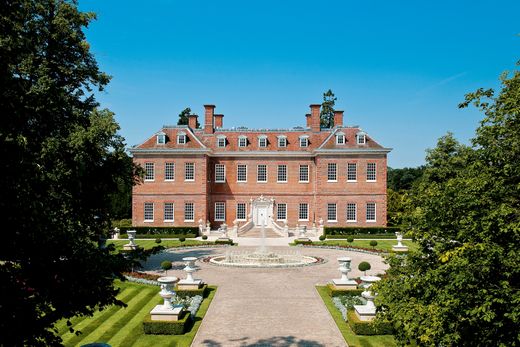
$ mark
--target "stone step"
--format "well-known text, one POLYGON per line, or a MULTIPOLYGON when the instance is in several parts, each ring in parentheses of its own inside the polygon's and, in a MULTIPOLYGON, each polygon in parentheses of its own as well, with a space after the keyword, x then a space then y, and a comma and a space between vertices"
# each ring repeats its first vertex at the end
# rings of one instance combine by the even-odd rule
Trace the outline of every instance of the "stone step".
MULTIPOLYGON (((262 236, 262 232, 260 228, 254 228, 242 234, 240 234, 240 237, 259 238, 263 237, 262 236)), ((268 238, 277 238, 281 237, 280 235, 273 230, 269 228, 265 228, 265 237, 268 238)))

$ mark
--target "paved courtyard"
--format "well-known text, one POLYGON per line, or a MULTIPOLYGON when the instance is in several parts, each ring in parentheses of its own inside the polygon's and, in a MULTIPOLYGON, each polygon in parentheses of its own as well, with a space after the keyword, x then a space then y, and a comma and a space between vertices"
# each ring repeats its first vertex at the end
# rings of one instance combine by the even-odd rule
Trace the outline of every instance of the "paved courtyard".
MULTIPOLYGON (((351 256, 353 269, 351 276, 356 277, 363 274, 356 268, 360 261, 368 261, 373 267, 367 274, 381 274, 386 267, 379 256, 347 251, 312 248, 301 248, 302 254, 322 257, 328 261, 323 264, 298 268, 278 269, 254 269, 221 267, 197 261, 200 270, 194 276, 202 279, 207 283, 219 286, 216 295, 193 342, 193 346, 278 346, 342 346, 346 345, 340 332, 315 289, 315 284, 325 284, 333 278, 340 278, 336 258, 340 256, 351 256)), ((173 269, 168 271, 168 275, 184 277, 182 257, 190 256, 203 257, 225 253, 225 248, 194 248, 173 251, 154 256, 147 262, 145 270, 158 271, 160 262, 166 259, 173 262, 173 269)), ((271 250, 283 250, 289 247, 275 246, 271 250)), ((233 247, 240 250, 253 249, 255 247, 233 247)))

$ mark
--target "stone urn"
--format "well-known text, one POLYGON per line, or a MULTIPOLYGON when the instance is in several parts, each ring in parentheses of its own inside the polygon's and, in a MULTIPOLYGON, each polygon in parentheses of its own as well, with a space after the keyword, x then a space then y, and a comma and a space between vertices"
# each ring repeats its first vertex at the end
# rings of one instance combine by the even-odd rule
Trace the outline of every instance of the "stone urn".
POLYGON ((403 236, 404 235, 400 232, 396 232, 395 234, 397 239, 398 244, 393 246, 392 245, 392 250, 396 252, 406 252, 408 251, 408 247, 402 244, 403 236))
POLYGON ((367 300, 365 305, 354 305, 354 309, 357 317, 363 321, 370 321, 374 319, 376 315, 376 307, 374 303, 374 300, 377 294, 373 292, 370 288, 372 285, 374 283, 381 280, 381 278, 376 276, 362 276, 360 278, 363 284, 365 291, 360 295, 367 300))
POLYGON ((135 250, 137 247, 134 240, 135 240, 136 230, 128 230, 127 232, 129 243, 124 245, 123 248, 125 250, 135 250))
POLYGON ((185 270, 187 277, 179 281, 177 287, 180 290, 191 290, 198 289, 202 286, 203 282, 202 280, 193 278, 193 273, 199 270, 195 265, 195 261, 199 258, 193 257, 185 257, 181 259, 185 262, 184 272, 185 270))
POLYGON ((151 320, 176 321, 182 318, 183 310, 184 310, 182 306, 173 306, 171 300, 176 295, 172 287, 180 280, 176 277, 166 276, 164 277, 160 277, 156 280, 160 283, 161 290, 159 294, 164 301, 162 305, 156 305, 150 313, 151 317, 151 320))
POLYGON ((336 289, 347 290, 353 290, 357 288, 357 282, 348 278, 348 274, 351 270, 351 257, 339 257, 337 259, 340 266, 338 269, 341 274, 341 279, 332 279, 332 283, 336 289))

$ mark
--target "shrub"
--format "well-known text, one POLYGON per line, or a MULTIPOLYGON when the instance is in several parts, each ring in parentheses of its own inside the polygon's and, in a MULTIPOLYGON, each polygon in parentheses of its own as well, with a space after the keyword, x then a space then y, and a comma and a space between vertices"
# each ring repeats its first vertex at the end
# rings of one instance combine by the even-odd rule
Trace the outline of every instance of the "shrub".
POLYGON ((185 242, 186 240, 186 238, 184 237, 179 237, 179 241, 181 242, 185 242))
POLYGON ((120 232, 122 235, 126 233, 127 230, 136 230, 136 233, 139 238, 148 238, 145 236, 149 236, 149 238, 161 237, 165 238, 182 235, 183 236, 194 237, 198 235, 199 231, 198 227, 146 227, 140 226, 138 227, 126 226, 124 227, 120 227, 121 231, 120 232))
POLYGON ((296 240, 298 239, 294 240, 294 244, 297 245, 312 245, 312 241, 310 240, 296 240))
POLYGON ((377 247, 378 243, 376 240, 371 240, 373 241, 369 241, 371 242, 369 243, 372 248, 375 248, 376 245, 377 247))
POLYGON ((149 315, 146 316, 143 322, 143 329, 145 334, 170 335, 179 335, 183 334, 187 329, 190 322, 189 318, 191 313, 187 312, 180 320, 176 321, 152 321, 149 315))
POLYGON ((388 335, 393 333, 393 328, 390 322, 362 321, 358 318, 353 310, 348 310, 347 313, 348 323, 354 333, 358 335, 388 335))
POLYGON ((326 238, 326 236, 324 235, 320 235, 319 238, 320 241, 324 241, 326 238))
POLYGON ((207 240, 208 238, 208 236, 207 235, 203 235, 202 238, 202 240, 207 240))
POLYGON ((361 234, 379 234, 394 235, 396 231, 401 231, 401 227, 325 227, 324 230, 325 235, 344 235, 342 236, 361 234))
POLYGON ((162 242, 161 238, 156 238, 155 241, 155 243, 160 244, 162 242))
POLYGON ((208 288, 207 284, 204 284, 201 288, 197 289, 189 290, 179 290, 176 285, 175 290, 175 291, 177 295, 179 298, 192 297, 199 295, 203 297, 206 297, 208 293, 208 288))
POLYGON ((232 239, 226 240, 218 240, 218 238, 215 242, 215 244, 225 244, 232 245, 234 244, 232 239))
POLYGON ((163 270, 167 272, 169 270, 172 268, 172 262, 170 261, 164 260, 166 261, 161 262, 161 264, 160 265, 163 270))
POLYGON ((347 242, 351 243, 354 242, 354 238, 352 237, 348 237, 347 240, 347 242))
POLYGON ((366 271, 371 269, 371 267, 370 263, 369 263, 365 261, 364 261, 360 263, 359 262, 358 268, 360 271, 364 271, 364 272, 366 276, 366 271))
POLYGON ((328 283, 327 287, 329 296, 333 297, 338 296, 360 296, 363 291, 363 289, 348 290, 341 290, 335 289, 333 285, 328 283))

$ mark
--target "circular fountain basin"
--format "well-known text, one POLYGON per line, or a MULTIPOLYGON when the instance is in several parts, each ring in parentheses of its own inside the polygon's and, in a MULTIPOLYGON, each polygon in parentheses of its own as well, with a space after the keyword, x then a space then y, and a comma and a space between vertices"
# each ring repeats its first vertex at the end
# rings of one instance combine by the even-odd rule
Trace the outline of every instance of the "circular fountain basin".
POLYGON ((221 255, 209 258, 209 263, 221 266, 249 268, 278 268, 297 267, 315 265, 323 262, 323 259, 310 256, 277 254, 272 252, 250 252, 252 253, 241 254, 232 256, 226 255, 221 255))

